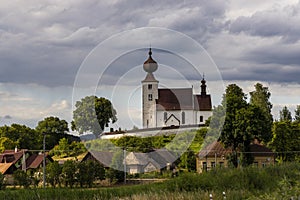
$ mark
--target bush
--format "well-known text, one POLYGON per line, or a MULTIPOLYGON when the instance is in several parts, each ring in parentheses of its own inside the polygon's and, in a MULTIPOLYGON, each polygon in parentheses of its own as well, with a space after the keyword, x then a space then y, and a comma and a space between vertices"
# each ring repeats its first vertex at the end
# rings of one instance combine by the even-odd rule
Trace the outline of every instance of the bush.
POLYGON ((0 175, 0 190, 5 188, 3 187, 5 186, 4 183, 4 176, 1 172, 0 175))
POLYGON ((20 170, 16 170, 13 175, 14 180, 17 184, 17 185, 25 187, 23 188, 27 188, 29 187, 31 183, 31 179, 30 179, 29 175, 27 175, 25 171, 20 170))

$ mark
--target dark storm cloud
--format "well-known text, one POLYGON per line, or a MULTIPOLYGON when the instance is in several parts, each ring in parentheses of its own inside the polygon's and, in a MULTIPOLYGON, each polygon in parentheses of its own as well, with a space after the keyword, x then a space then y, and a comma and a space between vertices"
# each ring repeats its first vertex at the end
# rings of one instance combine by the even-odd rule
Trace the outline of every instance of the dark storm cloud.
POLYGON ((247 17, 243 16, 239 17, 231 23, 230 28, 231 33, 238 33, 243 32, 255 36, 269 37, 273 36, 277 36, 282 38, 283 40, 292 42, 296 41, 300 39, 300 29, 299 25, 300 17, 300 3, 291 6, 287 6, 282 9, 275 8, 270 10, 262 11, 257 12, 252 15, 247 17))
POLYGON ((0 40, 2 44, 0 48, 1 70, 0 78, 1 82, 27 83, 34 83, 49 86, 72 85, 77 71, 81 63, 89 52, 99 43, 110 36, 121 31, 144 26, 159 26, 173 29, 187 34, 202 41, 206 40, 210 32, 216 32, 221 30, 223 25, 217 19, 223 18, 226 8, 226 3, 220 0, 210 1, 157 1, 141 1, 137 0, 131 1, 118 1, 106 2, 93 0, 89 1, 62 2, 58 4, 52 3, 51 1, 37 4, 30 0, 17 6, 8 4, 7 8, 2 8, 0 18, 0 40))

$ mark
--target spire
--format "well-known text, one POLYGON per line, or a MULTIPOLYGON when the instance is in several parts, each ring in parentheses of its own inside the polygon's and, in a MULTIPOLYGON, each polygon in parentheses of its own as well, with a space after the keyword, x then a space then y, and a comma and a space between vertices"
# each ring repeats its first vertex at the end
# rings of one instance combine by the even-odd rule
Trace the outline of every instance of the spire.
POLYGON ((204 96, 206 95, 206 82, 204 78, 204 74, 203 73, 203 77, 201 81, 201 95, 204 96))

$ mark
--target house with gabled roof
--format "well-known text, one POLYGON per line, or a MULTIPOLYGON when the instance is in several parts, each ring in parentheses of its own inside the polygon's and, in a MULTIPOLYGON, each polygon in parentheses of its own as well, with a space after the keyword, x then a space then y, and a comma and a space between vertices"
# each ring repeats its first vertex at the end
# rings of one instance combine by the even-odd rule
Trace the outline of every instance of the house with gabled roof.
MULTIPOLYGON (((0 155, 0 172, 5 175, 6 183, 9 184, 13 184, 13 178, 12 174, 18 169, 26 171, 27 170, 32 170, 33 173, 38 172, 42 173, 42 166, 44 155, 42 154, 33 153, 29 151, 26 149, 17 149, 17 148, 14 150, 6 150, 2 153, 0 155)), ((50 162, 54 162, 47 152, 45 156, 46 160, 46 164, 50 162)))
POLYGON ((165 149, 160 149, 158 150, 147 153, 131 152, 126 156, 126 167, 127 171, 131 174, 140 173, 145 173, 155 171, 159 171, 165 168, 170 167, 170 168, 175 167, 173 163, 177 160, 176 159, 175 155, 171 152, 165 149))
MULTIPOLYGON (((214 141, 205 147, 197 154, 196 161, 197 172, 200 173, 211 170, 217 167, 227 167, 229 166, 229 162, 228 157, 233 152, 231 148, 225 148, 222 143, 218 142, 219 141, 214 141)), ((252 155, 254 159, 253 165, 259 167, 264 167, 275 163, 274 158, 275 160, 275 154, 270 149, 256 141, 254 143, 250 145, 250 149, 248 153, 252 155)))

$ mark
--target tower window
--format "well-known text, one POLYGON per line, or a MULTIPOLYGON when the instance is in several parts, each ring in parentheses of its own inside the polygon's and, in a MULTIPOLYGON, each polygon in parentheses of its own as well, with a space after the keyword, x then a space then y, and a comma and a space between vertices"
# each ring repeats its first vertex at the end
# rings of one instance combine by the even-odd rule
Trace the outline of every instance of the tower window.
POLYGON ((148 94, 148 100, 151 101, 153 100, 152 95, 153 94, 148 94))
POLYGON ((203 116, 200 116, 200 122, 203 122, 203 116))
POLYGON ((185 112, 182 112, 182 124, 185 124, 185 112))
POLYGON ((152 88, 152 84, 148 84, 148 90, 151 90, 152 88))

